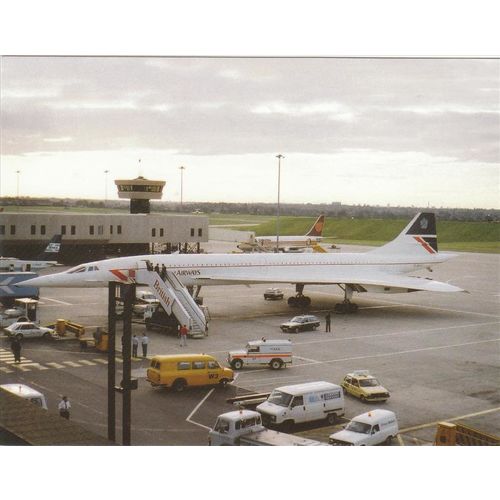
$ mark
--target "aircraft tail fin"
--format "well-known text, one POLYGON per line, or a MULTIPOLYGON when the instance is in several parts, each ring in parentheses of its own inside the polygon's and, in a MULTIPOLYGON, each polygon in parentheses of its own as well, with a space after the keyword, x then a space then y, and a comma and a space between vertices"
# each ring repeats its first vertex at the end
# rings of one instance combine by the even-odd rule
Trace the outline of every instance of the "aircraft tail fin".
POLYGON ((309 231, 305 236, 312 236, 321 237, 324 225, 324 221, 325 217, 322 213, 317 219, 309 231))
POLYGON ((60 251, 62 242, 62 234, 55 234, 52 238, 47 245, 42 253, 38 256, 37 256, 36 260, 41 260, 52 261, 57 260, 58 255, 60 251))
POLYGON ((413 255, 434 254, 438 254, 438 249, 436 229, 436 219, 434 213, 426 212, 422 212, 417 214, 395 239, 379 248, 372 250, 373 253, 398 254, 413 255))

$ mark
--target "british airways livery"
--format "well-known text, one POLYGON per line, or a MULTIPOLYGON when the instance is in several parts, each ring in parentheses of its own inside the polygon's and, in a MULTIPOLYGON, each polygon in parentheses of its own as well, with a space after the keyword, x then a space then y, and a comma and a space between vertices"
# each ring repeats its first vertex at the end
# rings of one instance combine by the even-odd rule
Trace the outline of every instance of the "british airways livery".
POLYGON ((259 284, 295 284, 297 295, 288 299, 290 306, 307 306, 312 301, 302 293, 306 285, 337 285, 344 290, 344 302, 335 306, 339 312, 354 312, 358 307, 350 302, 354 292, 387 293, 400 293, 418 291, 445 292, 460 292, 465 291, 457 286, 427 278, 408 275, 444 262, 455 255, 438 252, 435 215, 431 213, 419 213, 395 239, 381 247, 362 253, 325 253, 291 254, 268 253, 254 254, 184 254, 131 256, 98 261, 80 265, 61 273, 48 275, 25 281, 22 285, 41 287, 102 287, 113 281, 126 283, 134 280, 136 271, 152 264, 165 265, 168 271, 173 272, 184 286, 238 285, 259 284))

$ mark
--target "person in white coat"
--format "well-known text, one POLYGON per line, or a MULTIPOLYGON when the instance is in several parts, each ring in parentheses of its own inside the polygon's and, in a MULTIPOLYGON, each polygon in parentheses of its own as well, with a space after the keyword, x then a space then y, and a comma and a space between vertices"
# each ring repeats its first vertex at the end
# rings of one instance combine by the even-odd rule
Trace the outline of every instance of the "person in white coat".
POLYGON ((67 397, 68 396, 63 395, 61 400, 58 406, 60 416, 69 420, 70 416, 70 412, 71 404, 67 397))

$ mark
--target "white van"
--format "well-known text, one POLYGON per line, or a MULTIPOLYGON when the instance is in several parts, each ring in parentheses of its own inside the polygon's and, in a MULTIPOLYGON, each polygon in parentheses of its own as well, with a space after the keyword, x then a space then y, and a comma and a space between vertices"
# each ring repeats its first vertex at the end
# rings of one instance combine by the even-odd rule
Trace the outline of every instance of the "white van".
POLYGON ((325 419, 332 426, 339 417, 344 415, 344 398, 342 388, 335 384, 322 381, 280 387, 274 389, 266 401, 257 406, 257 411, 261 414, 264 425, 280 425, 289 429, 293 424, 325 419))
POLYGON ((233 369, 238 370, 249 365, 267 365, 274 369, 279 369, 287 364, 292 364, 292 344, 290 340, 268 340, 264 338, 260 340, 249 341, 244 349, 236 350, 228 352, 227 360, 233 369))
POLYGON ((28 400, 46 410, 48 409, 46 400, 43 394, 28 386, 23 384, 17 384, 13 383, 11 384, 6 384, 0 385, 0 389, 1 388, 11 393, 20 397, 28 400))
POLYGON ((383 443, 389 445, 392 439, 396 437, 399 431, 397 419, 395 413, 389 410, 375 409, 353 418, 344 430, 340 431, 329 436, 329 444, 339 446, 358 446, 375 445, 383 443))

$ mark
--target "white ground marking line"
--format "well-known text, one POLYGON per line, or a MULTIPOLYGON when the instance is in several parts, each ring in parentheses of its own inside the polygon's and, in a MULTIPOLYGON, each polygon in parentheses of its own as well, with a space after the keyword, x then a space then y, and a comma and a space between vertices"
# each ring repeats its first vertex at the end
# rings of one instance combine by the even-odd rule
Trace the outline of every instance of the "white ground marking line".
POLYGON ((78 363, 81 363, 88 366, 94 366, 97 364, 93 362, 88 360, 78 360, 78 363))
POLYGON ((488 326, 500 324, 500 320, 495 322, 473 323, 462 325, 440 327, 425 329, 403 331, 399 331, 388 333, 370 335, 346 337, 336 338, 332 338, 302 342, 294 342, 294 345, 307 345, 316 343, 331 342, 372 338, 405 335, 422 334, 466 328, 475 328, 481 326, 488 326))
MULTIPOLYGON (((372 338, 396 336, 400 335, 402 336, 407 335, 422 334, 459 329, 464 328, 469 328, 483 326, 488 326, 500 324, 500 321, 493 321, 495 322, 472 323, 468 324, 433 328, 415 330, 399 331, 388 333, 369 335, 345 337, 334 337, 335 333, 334 332, 323 339, 300 342, 293 342, 293 345, 310 345, 318 343, 336 342, 350 340, 367 339, 372 338)), ((210 351, 209 354, 214 355, 222 353, 227 353, 227 349, 223 351, 210 351)), ((257 369, 252 371, 258 371, 257 369)))
POLYGON ((33 361, 29 359, 23 358, 22 357, 20 363, 16 363, 14 360, 10 361, 5 361, 5 364, 15 364, 19 365, 21 364, 32 363, 33 361))
MULTIPOLYGON (((289 367, 295 371, 299 368, 310 366, 312 365, 327 364, 338 362, 357 360, 373 358, 377 358, 393 356, 417 352, 436 350, 448 348, 459 347, 469 345, 473 345, 492 342, 499 342, 500 338, 488 340, 457 344, 453 344, 408 350, 392 352, 393 353, 384 353, 372 355, 350 357, 346 358, 339 358, 331 360, 319 361, 313 361, 309 363, 305 363, 300 365, 296 365, 289 367)), ((253 373, 257 370, 253 370, 252 372, 245 372, 248 373, 253 373)), ((255 379, 256 383, 262 380, 255 379)), ((245 383, 248 383, 252 381, 246 380, 245 383)), ((288 378, 298 378, 296 377, 285 377, 288 378)), ((265 379, 269 381, 273 379, 265 379)))
POLYGON ((449 348, 460 347, 470 345, 474 345, 493 342, 500 342, 500 338, 495 339, 487 340, 482 341, 470 342, 458 344, 450 344, 446 345, 400 351, 389 353, 384 353, 372 355, 350 357, 346 358, 339 358, 331 360, 319 361, 312 363, 305 363, 301 365, 296 365, 292 368, 296 369, 315 364, 327 364, 337 362, 356 360, 373 358, 377 358, 393 356, 404 354, 419 352, 436 350, 449 348))
POLYGON ((68 366, 73 367, 80 367, 83 366, 75 362, 71 361, 63 361, 62 363, 68 366))
POLYGON ((13 366, 22 367, 24 372, 25 371, 27 371, 23 369, 27 367, 39 369, 38 370, 40 371, 49 369, 49 368, 39 364, 39 363, 34 362, 32 363, 25 363, 21 365, 18 364, 13 366))
MULTIPOLYGON (((267 385, 271 385, 275 383, 271 381, 275 381, 277 380, 283 382, 285 382, 294 379, 299 379, 304 377, 301 375, 298 375, 294 376, 290 376, 279 378, 264 378, 245 380, 244 383, 247 384, 267 385)), ((283 383, 282 386, 287 385, 286 383, 283 383)))
POLYGON ((61 369, 61 368, 65 368, 67 367, 56 362, 46 362, 46 365, 52 368, 61 369))
POLYGON ((397 435, 397 440, 400 446, 405 446, 402 438, 400 434, 397 435))
MULTIPOLYGON (((45 297, 41 300, 46 301, 46 300, 54 302, 58 304, 66 305, 70 306, 74 306, 75 304, 70 303, 62 301, 55 299, 45 297)), ((41 303, 43 303, 42 301, 41 303)))
POLYGON ((499 315, 484 313, 475 312, 475 311, 458 310, 446 308, 442 308, 424 305, 403 303, 388 301, 379 299, 379 301, 389 304, 395 304, 399 306, 411 307, 416 308, 432 310, 458 313, 465 314, 475 315, 498 318, 499 315))
POLYGON ((478 412, 460 416, 451 418, 444 418, 440 420, 429 423, 402 429, 398 432, 405 433, 430 427, 434 426, 443 421, 450 422, 463 419, 470 418, 500 411, 500 407, 490 409, 478 412))
POLYGON ((300 360, 306 361, 314 363, 316 363, 319 361, 299 356, 293 356, 293 358, 300 360))
POLYGON ((6 367, 0 367, 0 371, 4 372, 5 373, 13 373, 13 370, 10 369, 6 367))
POLYGON ((104 359, 98 358, 93 358, 92 362, 93 361, 94 361, 98 363, 104 364, 108 364, 108 361, 104 359))
POLYGON ((12 367, 18 369, 16 370, 21 370, 22 372, 31 371, 31 368, 27 367, 24 366, 19 364, 14 364, 16 365, 12 365, 12 367))
POLYGON ((197 411, 206 400, 212 393, 215 389, 216 388, 212 388, 193 410, 190 414, 186 419, 186 421, 193 424, 201 427, 208 430, 212 429, 209 427, 194 421, 190 419, 197 411))

